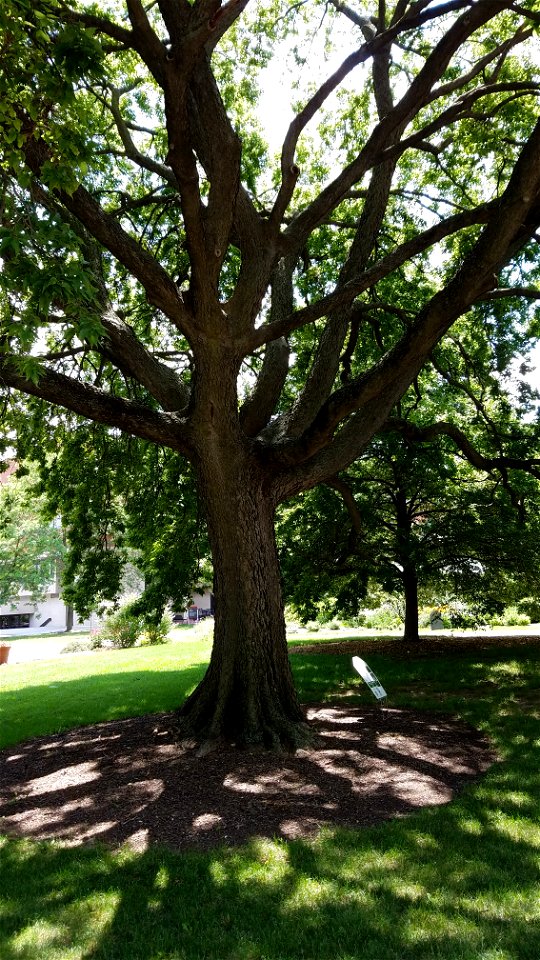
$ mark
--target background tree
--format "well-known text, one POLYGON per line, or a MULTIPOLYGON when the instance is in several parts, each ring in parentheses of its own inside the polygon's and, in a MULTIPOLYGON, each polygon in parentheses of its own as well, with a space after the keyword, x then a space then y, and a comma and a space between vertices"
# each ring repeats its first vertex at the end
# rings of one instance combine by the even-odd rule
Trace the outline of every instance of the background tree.
MULTIPOLYGON (((405 0, 361 14, 348 7, 313 4, 290 8, 238 0, 157 1, 146 10, 139 0, 70 5, 62 0, 6 0, 0 12, 2 168, 4 193, 0 247, 4 265, 0 375, 6 390, 40 398, 55 407, 47 428, 54 453, 54 433, 78 429, 78 416, 168 449, 192 462, 208 526, 215 575, 216 623, 212 658, 204 681, 181 709, 182 728, 202 738, 296 744, 307 734, 288 664, 273 519, 278 503, 333 476, 354 461, 385 422, 434 349, 458 318, 468 316, 473 330, 484 323, 486 296, 536 298, 534 263, 540 214, 540 126, 537 122, 538 82, 530 54, 539 16, 534 3, 453 0, 435 7, 405 0), (349 44, 350 54, 307 90, 297 89, 298 108, 286 134, 278 165, 267 161, 255 115, 258 73, 277 44, 298 35, 297 56, 305 57, 302 39, 318 28, 324 9, 328 50, 349 44), (306 129, 318 115, 320 124, 312 139, 306 129)), ((16 429, 24 404, 15 399, 10 422, 16 429)), ((529 454, 525 465, 535 471, 539 461, 529 454)))
POLYGON ((43 598, 47 587, 56 582, 58 565, 61 561, 64 552, 61 530, 44 518, 44 502, 36 493, 36 478, 12 473, 8 476, 4 475, 0 485, 0 604, 17 603, 21 592, 29 593, 31 601, 35 602, 43 598))
POLYGON ((285 507, 278 528, 285 594, 304 617, 312 617, 323 601, 334 616, 356 614, 366 594, 368 581, 372 581, 403 603, 404 641, 419 641, 419 597, 438 606, 447 595, 472 604, 483 617, 528 594, 536 595, 540 585, 537 564, 540 500, 537 485, 528 478, 516 478, 521 489, 522 509, 516 507, 517 488, 512 489, 513 499, 499 479, 474 471, 468 463, 457 457, 453 445, 413 443, 388 432, 372 442, 365 455, 344 474, 304 494, 285 507))

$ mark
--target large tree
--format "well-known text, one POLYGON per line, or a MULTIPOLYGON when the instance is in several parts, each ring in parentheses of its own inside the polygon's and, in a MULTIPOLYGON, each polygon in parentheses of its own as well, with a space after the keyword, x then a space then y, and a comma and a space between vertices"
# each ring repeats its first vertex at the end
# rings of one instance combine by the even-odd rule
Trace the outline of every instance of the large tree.
POLYGON ((24 410, 18 395, 34 396, 56 408, 49 428, 78 429, 75 415, 170 449, 193 465, 208 525, 214 567, 216 604, 215 640, 208 673, 181 710, 182 728, 210 741, 223 736, 246 742, 298 744, 307 732, 288 664, 273 515, 278 503, 332 476, 360 455, 457 318, 469 314, 471 324, 490 322, 474 305, 509 293, 536 298, 533 264, 540 220, 540 145, 533 43, 540 16, 535 1, 380 2, 366 13, 341 3, 296 5, 216 0, 111 0, 95 5, 64 0, 5 0, 0 11, 1 87, 3 304, 0 377, 13 396, 13 424, 24 410), (301 66, 312 52, 308 90, 296 89, 297 106, 276 165, 266 158, 256 115, 257 73, 280 43, 301 66), (324 52, 347 44, 351 52, 325 76, 324 52))

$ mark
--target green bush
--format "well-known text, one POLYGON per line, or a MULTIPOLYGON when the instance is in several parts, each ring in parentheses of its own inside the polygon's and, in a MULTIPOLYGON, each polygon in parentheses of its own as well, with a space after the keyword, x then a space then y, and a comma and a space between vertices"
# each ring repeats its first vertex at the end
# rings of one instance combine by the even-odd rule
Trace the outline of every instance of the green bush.
POLYGON ((512 626, 524 626, 530 624, 530 617, 525 613, 520 613, 517 606, 507 606, 503 612, 503 616, 502 621, 503 625, 512 626))
POLYGON ((143 635, 145 642, 151 645, 163 644, 167 642, 169 638, 169 633, 172 628, 172 619, 167 613, 156 623, 146 623, 143 635))
POLYGON ((89 642, 73 640, 66 644, 66 646, 61 649, 61 654, 65 654, 88 651, 92 649, 91 643, 89 642))
POLYGON ((519 613, 527 615, 532 623, 540 623, 540 599, 535 597, 525 597, 517 603, 517 606, 519 613))
POLYGON ((520 613, 517 606, 512 605, 505 608, 501 614, 490 618, 490 624, 493 626, 525 626, 531 623, 530 617, 525 613, 520 613))
POLYGON ((102 625, 100 634, 103 641, 109 641, 113 647, 124 649, 135 646, 142 632, 143 624, 141 616, 133 611, 132 605, 128 604, 116 610, 108 613, 102 625))
POLYGON ((318 632, 320 629, 320 623, 316 621, 308 621, 305 625, 306 630, 310 632, 318 632))
POLYGON ((365 626, 372 629, 397 629, 402 625, 402 621, 399 615, 388 605, 383 605, 377 609, 370 611, 366 611, 365 626))

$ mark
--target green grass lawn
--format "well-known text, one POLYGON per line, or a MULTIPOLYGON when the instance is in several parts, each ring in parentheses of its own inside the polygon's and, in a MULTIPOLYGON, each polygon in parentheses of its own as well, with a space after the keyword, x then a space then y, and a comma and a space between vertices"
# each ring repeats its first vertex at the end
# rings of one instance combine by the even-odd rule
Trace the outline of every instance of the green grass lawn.
MULTIPOLYGON (((0 960, 512 960, 540 960, 540 648, 539 644, 476 654, 469 651, 460 656, 399 660, 378 654, 367 658, 389 693, 389 706, 406 705, 455 713, 487 732, 503 757, 484 778, 450 804, 363 831, 327 830, 315 841, 260 841, 238 849, 183 855, 156 848, 145 853, 113 852, 98 847, 68 848, 56 843, 0 840, 0 960)), ((0 735, 2 745, 83 723, 173 708, 201 677, 209 654, 209 642, 190 639, 163 647, 65 656, 57 660, 0 667, 0 735)), ((296 680, 304 702, 348 695, 357 702, 370 702, 370 694, 353 673, 349 656, 321 654, 292 656, 296 680)))

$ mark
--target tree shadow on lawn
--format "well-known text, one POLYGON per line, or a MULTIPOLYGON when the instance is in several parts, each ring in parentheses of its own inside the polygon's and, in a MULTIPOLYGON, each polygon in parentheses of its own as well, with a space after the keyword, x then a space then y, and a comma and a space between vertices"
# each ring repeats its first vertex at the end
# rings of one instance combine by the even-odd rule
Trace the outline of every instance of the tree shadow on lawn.
MULTIPOLYGON (((444 810, 427 812, 371 830, 326 832, 315 842, 254 841, 246 847, 205 854, 176 854, 157 848, 141 854, 95 848, 63 848, 55 845, 8 841, 0 848, 0 868, 4 893, 2 960, 48 960, 65 954, 81 960, 205 960, 297 960, 301 957, 316 960, 429 960, 477 960, 493 956, 522 960, 536 960, 540 954, 540 928, 538 924, 538 848, 534 840, 512 833, 496 814, 496 790, 480 804, 471 793, 444 810)), ((537 826, 538 804, 523 820, 537 826)))
MULTIPOLYGON (((6 839, 0 847, 3 907, 1 960, 55 960, 64 954, 79 960, 262 960, 433 960, 503 960, 537 960, 540 955, 539 869, 540 795, 538 784, 540 745, 538 721, 524 716, 518 702, 511 702, 490 724, 506 745, 506 761, 495 765, 481 783, 450 804, 360 831, 326 828, 314 841, 257 839, 241 847, 177 854, 156 844, 143 853, 124 848, 117 853, 100 846, 71 847, 6 839)), ((395 747, 364 731, 364 746, 369 762, 394 759, 395 747)), ((128 776, 118 812, 126 819, 130 801, 128 776)), ((208 801, 208 783, 199 775, 201 801, 208 801)), ((425 756, 412 752, 412 770, 426 763, 425 756)), ((171 793, 160 796, 164 817, 168 815, 171 793)), ((350 763, 342 762, 340 779, 349 783, 350 763)), ((484 706, 486 718, 499 699, 494 695, 484 706)), ((346 746, 351 733, 345 729, 340 745, 346 746)), ((54 765, 54 748, 46 761, 54 765)), ((407 728, 414 742, 414 724, 407 728)))

